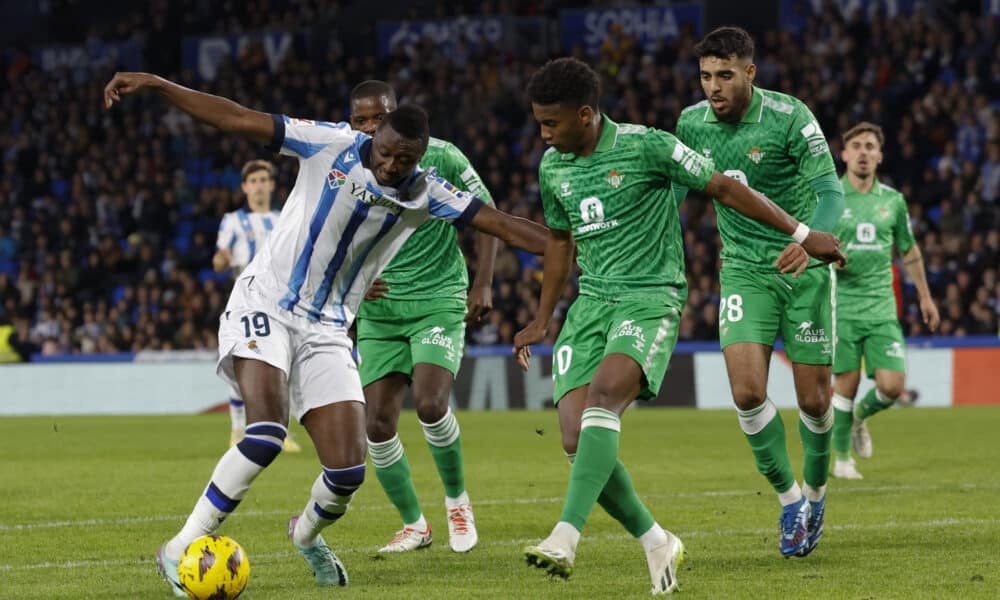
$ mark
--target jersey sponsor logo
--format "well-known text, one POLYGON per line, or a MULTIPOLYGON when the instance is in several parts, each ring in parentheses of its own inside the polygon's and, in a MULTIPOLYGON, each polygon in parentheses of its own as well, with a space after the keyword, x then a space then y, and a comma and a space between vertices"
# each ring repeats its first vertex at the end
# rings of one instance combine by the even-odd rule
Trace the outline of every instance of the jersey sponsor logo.
POLYGON ((616 169, 612 169, 609 173, 607 180, 612 187, 616 189, 621 186, 624 176, 616 169))
POLYGON ((589 197, 582 200, 579 205, 580 215, 585 224, 577 228, 577 234, 580 234, 617 227, 619 223, 617 219, 605 221, 604 205, 598 197, 589 197))
POLYGON ((388 198, 376 193, 365 186, 352 181, 350 184, 351 188, 350 192, 353 197, 367 204, 381 206, 386 208, 393 214, 397 216, 403 212, 403 207, 397 204, 388 198))
POLYGON ((343 172, 337 169, 332 169, 328 174, 327 182, 330 189, 337 189, 346 183, 347 177, 343 172))
POLYGON ((756 164, 759 164, 765 155, 757 146, 754 146, 747 155, 750 160, 756 164))
POLYGON ((571 195, 572 193, 569 188, 570 186, 570 182, 563 182, 560 184, 561 192, 561 196, 565 197, 571 195))
POLYGON ((609 341, 624 337, 636 338, 632 347, 639 352, 643 352, 646 345, 646 341, 642 328, 634 325, 634 320, 629 319, 621 322, 616 330, 611 336, 609 341))
POLYGON ((802 128, 800 130, 800 134, 805 138, 811 155, 817 156, 828 150, 826 139, 817 121, 813 120, 802 128))
POLYGON ((823 344, 824 354, 831 341, 823 328, 813 328, 814 321, 803 321, 798 325, 796 333, 794 337, 795 341, 803 343, 819 343, 823 344))
POLYGON ((890 357, 899 358, 905 358, 905 352, 903 347, 900 342, 896 341, 891 343, 887 348, 885 354, 890 357))
POLYGON ((676 162, 679 164, 693 176, 698 177, 709 163, 705 158, 681 143, 677 143, 674 148, 671 157, 676 162))

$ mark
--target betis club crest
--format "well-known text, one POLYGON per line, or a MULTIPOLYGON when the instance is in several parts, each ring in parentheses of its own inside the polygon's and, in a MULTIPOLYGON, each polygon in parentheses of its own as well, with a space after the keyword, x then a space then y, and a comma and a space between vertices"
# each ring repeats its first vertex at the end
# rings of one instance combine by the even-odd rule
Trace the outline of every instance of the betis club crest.
POLYGON ((607 181, 612 187, 617 189, 622 184, 623 176, 617 169, 612 169, 609 174, 607 181))
POLYGON ((750 160, 756 164, 760 163, 764 156, 764 153, 755 145, 747 155, 750 160))

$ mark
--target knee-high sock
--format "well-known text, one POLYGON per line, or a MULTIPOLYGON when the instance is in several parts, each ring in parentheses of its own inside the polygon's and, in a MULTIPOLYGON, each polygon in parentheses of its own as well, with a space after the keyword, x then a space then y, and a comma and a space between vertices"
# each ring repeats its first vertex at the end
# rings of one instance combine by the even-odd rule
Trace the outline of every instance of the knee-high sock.
POLYGON ((330 469, 325 467, 314 483, 309 501, 296 524, 292 537, 295 544, 301 547, 309 547, 313 545, 317 537, 323 529, 342 517, 347 510, 354 493, 363 482, 365 474, 365 465, 363 464, 343 469, 330 469))
MULTIPOLYGON (((739 423, 752 449, 758 471, 766 477, 776 492, 781 495, 797 487, 788 455, 785 439, 785 430, 781 416, 768 397, 762 405, 747 411, 737 410, 739 423)), ((800 493, 795 495, 800 497, 800 493)))
POLYGON ((836 460, 841 461, 846 461, 850 459, 851 436, 851 430, 853 422, 853 400, 838 394, 833 394, 832 403, 834 411, 834 421, 832 438, 832 443, 836 460))
POLYGON ((180 532, 168 542, 165 550, 168 558, 176 560, 187 546, 196 538, 214 532, 235 509, 246 494, 253 481, 280 453, 287 430, 282 424, 274 422, 256 422, 247 427, 245 437, 235 446, 229 449, 218 462, 206 488, 180 532))
POLYGON ((833 408, 831 405, 821 417, 813 417, 800 410, 799 430, 804 452, 804 467, 803 472, 804 492, 811 501, 817 501, 824 495, 830 467, 830 450, 834 417, 833 408))
POLYGON ((399 437, 396 435, 384 442, 374 442, 368 439, 368 447, 377 478, 391 503, 395 506, 405 525, 412 525, 419 522, 422 514, 415 488, 413 484, 409 464, 399 437))
POLYGON ((577 531, 582 531, 590 513, 606 485, 617 462, 620 427, 620 421, 618 415, 611 411, 595 407, 583 410, 577 455, 571 470, 567 495, 560 521, 571 524, 577 531))
MULTIPOLYGON (((655 522, 653 517, 636 492, 634 486, 625 466, 618 460, 605 486, 597 500, 597 502, 610 516, 623 525, 630 534, 637 538, 648 532, 655 522)), ((570 464, 574 462, 576 454, 567 454, 570 464)))
POLYGON ((861 420, 867 419, 877 413, 890 408, 897 398, 890 398, 879 391, 874 387, 854 406, 854 418, 861 420))
POLYGON ((463 459, 460 429, 454 413, 449 408, 444 416, 438 421, 432 424, 421 422, 426 440, 448 498, 459 498, 465 491, 463 459))

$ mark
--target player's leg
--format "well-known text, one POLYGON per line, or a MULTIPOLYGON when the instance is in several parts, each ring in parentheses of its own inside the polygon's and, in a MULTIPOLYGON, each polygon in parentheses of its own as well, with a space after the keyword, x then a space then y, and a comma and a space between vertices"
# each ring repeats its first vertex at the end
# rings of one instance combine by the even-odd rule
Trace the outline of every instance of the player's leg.
POLYGON ((237 507, 254 480, 280 454, 287 427, 289 406, 287 388, 287 378, 291 354, 289 332, 285 324, 256 309, 246 298, 247 281, 240 280, 234 288, 224 314, 220 319, 218 372, 227 383, 237 385, 245 404, 247 421, 246 434, 237 445, 227 450, 219 460, 206 487, 180 531, 160 548, 157 554, 158 568, 176 595, 184 595, 177 580, 177 562, 185 548, 196 538, 214 532, 237 507))
POLYGON ((238 386, 231 385, 229 387, 230 391, 228 400, 230 420, 231 424, 230 447, 235 446, 243 437, 246 424, 246 419, 245 406, 239 392, 238 386))
POLYGON ((902 394, 905 388, 905 348, 901 326, 897 321, 873 325, 864 347, 866 366, 875 379, 875 386, 854 406, 854 426, 852 432, 852 439, 856 453, 863 458, 869 458, 872 453, 872 441, 867 426, 867 419, 892 406, 902 394))
POLYGON ((442 309, 433 311, 431 315, 420 320, 410 338, 410 348, 414 363, 412 388, 415 407, 428 446, 445 490, 445 506, 449 528, 449 544, 455 552, 467 552, 477 544, 478 538, 473 511, 465 485, 461 433, 457 419, 449 404, 453 384, 463 354, 465 330, 464 312, 451 312, 442 309))
POLYGON ((300 336, 301 359, 294 364, 290 373, 291 411, 305 427, 314 443, 322 468, 313 485, 309 500, 301 513, 289 521, 289 535, 294 545, 310 567, 319 586, 347 586, 346 570, 319 532, 344 516, 355 492, 363 482, 365 473, 365 408, 360 380, 349 350, 346 332, 339 335, 320 329, 326 325, 313 324, 311 330, 300 336))
POLYGON ((399 321, 362 318, 357 321, 358 335, 359 371, 366 399, 366 431, 369 450, 377 479, 389 500, 398 511, 403 525, 379 552, 401 552, 427 547, 432 543, 431 530, 422 512, 412 479, 410 466, 401 440, 398 435, 398 421, 403 401, 410 385, 413 363, 410 349, 409 328, 399 321))
MULTIPOLYGON (((859 368, 834 374, 834 394, 831 402, 834 408, 833 444, 834 454, 834 463, 832 474, 836 478, 856 480, 864 479, 862 475, 858 472, 850 451, 851 445, 854 399, 860 382, 861 372, 859 368)), ((835 360, 835 370, 841 365, 840 342, 838 342, 835 360)))
POLYGON ((807 544, 797 554, 804 557, 815 548, 822 536, 825 511, 825 495, 830 466, 830 452, 834 417, 831 401, 830 385, 835 335, 834 326, 834 298, 831 272, 829 268, 820 267, 808 270, 792 281, 793 290, 789 297, 781 323, 786 352, 793 365, 793 373, 799 410, 799 432, 804 454, 803 481, 803 492, 810 505, 807 544))

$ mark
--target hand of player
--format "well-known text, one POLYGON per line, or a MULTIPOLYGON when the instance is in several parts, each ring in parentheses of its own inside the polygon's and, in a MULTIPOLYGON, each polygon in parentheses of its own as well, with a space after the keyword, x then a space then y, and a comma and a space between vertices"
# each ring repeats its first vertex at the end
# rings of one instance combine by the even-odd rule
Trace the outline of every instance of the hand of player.
POLYGON ((231 252, 227 249, 223 248, 218 250, 213 256, 212 263, 214 271, 220 273, 228 269, 231 263, 232 257, 231 252))
POLYGON ((936 331, 940 323, 940 318, 938 310, 932 298, 928 297, 921 298, 919 304, 922 316, 923 322, 932 332, 936 331))
POLYGON ((386 297, 390 288, 383 278, 376 278, 371 286, 364 296, 364 300, 371 301, 386 297))
POLYGON ((809 255, 801 245, 795 242, 791 242, 782 252, 777 259, 776 264, 781 273, 786 274, 793 271, 793 277, 796 278, 805 270, 810 260, 809 255))
POLYGON ((153 81, 154 77, 146 73, 117 72, 112 79, 106 86, 104 90, 105 105, 107 109, 111 108, 115 102, 120 101, 121 95, 134 93, 147 86, 153 81))
POLYGON ((530 349, 530 345, 537 343, 545 337, 547 327, 541 324, 537 321, 532 321, 529 325, 515 335, 513 353, 522 370, 527 371, 531 354, 530 349))
POLYGON ((474 285, 468 292, 467 303, 467 310, 466 323, 476 323, 481 321, 492 309, 492 290, 491 286, 487 285, 478 286, 474 285))
POLYGON ((845 255, 839 250, 841 243, 837 238, 830 233, 812 230, 803 242, 802 246, 809 255, 818 259, 826 263, 835 263, 842 267, 846 265, 847 259, 845 255))

